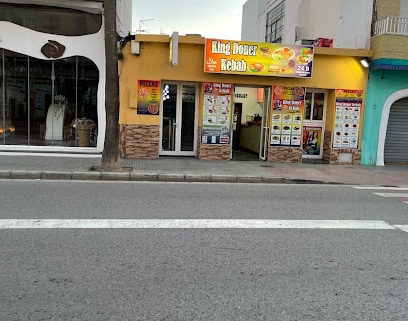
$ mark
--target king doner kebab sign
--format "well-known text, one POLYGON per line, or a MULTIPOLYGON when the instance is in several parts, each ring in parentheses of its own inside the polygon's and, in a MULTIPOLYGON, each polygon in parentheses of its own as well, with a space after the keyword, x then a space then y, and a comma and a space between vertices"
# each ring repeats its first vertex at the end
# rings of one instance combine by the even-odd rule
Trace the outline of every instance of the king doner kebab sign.
POLYGON ((312 76, 312 69, 314 53, 314 46, 287 45, 272 43, 249 42, 213 39, 206 39, 205 44, 205 51, 204 72, 247 75, 271 76, 286 77, 309 78, 312 76))

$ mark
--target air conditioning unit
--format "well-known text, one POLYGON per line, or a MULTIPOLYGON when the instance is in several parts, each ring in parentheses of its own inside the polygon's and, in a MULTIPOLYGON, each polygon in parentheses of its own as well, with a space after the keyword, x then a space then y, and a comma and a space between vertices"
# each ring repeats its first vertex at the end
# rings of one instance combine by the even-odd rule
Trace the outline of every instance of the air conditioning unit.
POLYGON ((314 45, 315 40, 314 42, 314 40, 305 39, 301 39, 297 41, 296 40, 295 45, 314 45))

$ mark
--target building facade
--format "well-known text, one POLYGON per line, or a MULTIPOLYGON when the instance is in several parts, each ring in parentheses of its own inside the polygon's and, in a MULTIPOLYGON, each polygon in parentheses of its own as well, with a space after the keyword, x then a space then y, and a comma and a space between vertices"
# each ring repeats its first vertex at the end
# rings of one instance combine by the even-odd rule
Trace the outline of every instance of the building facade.
POLYGON ((365 165, 377 165, 382 166, 388 163, 408 163, 408 97, 406 74, 408 69, 407 53, 408 39, 408 0, 366 0, 362 1, 342 0, 331 1, 315 0, 288 1, 282 0, 270 1, 248 0, 243 7, 243 25, 248 27, 242 30, 242 39, 265 39, 265 41, 291 43, 324 38, 332 39, 332 47, 339 48, 372 49, 373 54, 372 59, 365 59, 369 64, 369 81, 366 89, 366 107, 364 113, 363 131, 361 149, 361 163, 365 165), (318 14, 324 11, 324 15, 318 14))
POLYGON ((120 74, 120 119, 122 156, 126 158, 145 158, 156 159, 162 156, 190 156, 208 160, 227 160, 239 158, 241 152, 248 152, 258 158, 269 161, 300 162, 307 158, 317 158, 332 164, 347 163, 358 164, 360 160, 361 127, 368 70, 359 65, 361 58, 371 56, 371 51, 262 43, 226 40, 207 39, 197 36, 138 35, 124 48, 120 74), (310 77, 302 77, 308 67, 314 74, 310 77))
POLYGON ((374 55, 370 63, 370 75, 367 90, 367 95, 362 147, 362 164, 383 166, 389 163, 408 163, 408 83, 407 79, 408 65, 408 0, 376 0, 374 6, 373 23, 371 45, 374 55))
POLYGON ((334 39, 332 46, 336 48, 369 49, 370 43, 370 30, 372 14, 372 0, 362 0, 358 1, 350 0, 275 0, 271 1, 261 0, 248 0, 243 6, 241 39, 248 41, 277 42, 291 44, 303 40, 314 40, 320 38, 334 39))
MULTIPOLYGON (((95 153, 102 151, 105 135, 105 59, 103 1, 38 0, 28 5, 26 1, 0 1, 0 151, 38 151, 95 153)), ((118 1, 119 35, 130 34, 131 5, 128 1, 118 1)))

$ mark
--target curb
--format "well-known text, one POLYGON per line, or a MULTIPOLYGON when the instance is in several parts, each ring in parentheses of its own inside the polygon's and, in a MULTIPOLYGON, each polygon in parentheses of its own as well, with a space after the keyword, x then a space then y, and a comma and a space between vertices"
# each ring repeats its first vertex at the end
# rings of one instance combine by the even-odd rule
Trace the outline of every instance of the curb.
POLYGON ((136 182, 140 181, 151 182, 198 182, 225 183, 282 184, 315 184, 350 185, 338 182, 328 182, 316 180, 295 179, 282 177, 258 176, 210 174, 187 174, 165 173, 149 173, 117 172, 97 172, 93 171, 79 172, 47 171, 28 171, 16 170, 8 171, 0 170, 0 179, 25 180, 29 179, 34 180, 74 180, 83 181, 87 180, 92 181, 131 181, 136 182))

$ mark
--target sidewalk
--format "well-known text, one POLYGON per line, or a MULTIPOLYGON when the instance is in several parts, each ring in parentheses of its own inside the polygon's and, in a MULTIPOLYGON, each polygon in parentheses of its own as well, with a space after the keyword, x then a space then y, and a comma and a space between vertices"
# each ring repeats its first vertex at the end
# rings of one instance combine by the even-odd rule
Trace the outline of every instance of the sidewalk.
POLYGON ((382 167, 372 166, 312 164, 307 163, 297 164, 275 163, 260 161, 203 161, 195 158, 171 157, 162 157, 157 160, 133 159, 122 159, 123 172, 100 172, 92 169, 99 166, 101 161, 101 155, 22 154, 12 154, 0 153, 0 179, 57 179, 80 180, 114 180, 137 181, 175 181, 198 182, 229 182, 252 183, 284 183, 291 184, 314 183, 391 186, 408 186, 408 164, 400 165, 389 165, 382 167))

